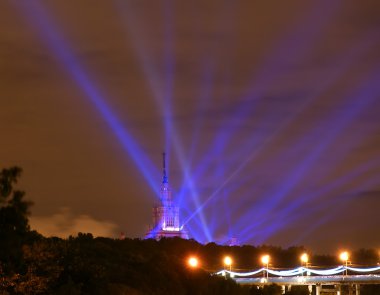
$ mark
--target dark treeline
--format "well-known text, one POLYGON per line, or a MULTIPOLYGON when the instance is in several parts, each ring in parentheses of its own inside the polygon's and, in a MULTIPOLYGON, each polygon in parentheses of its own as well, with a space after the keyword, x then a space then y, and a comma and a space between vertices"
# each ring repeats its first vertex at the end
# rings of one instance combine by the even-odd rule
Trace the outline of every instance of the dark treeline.
MULTIPOLYGON (((273 285, 260 289, 240 286, 230 279, 209 274, 223 268, 223 256, 230 255, 233 259, 233 269, 251 270, 260 267, 260 256, 265 253, 271 256, 271 267, 280 268, 298 267, 300 254, 306 250, 302 247, 293 247, 286 249, 269 246, 239 246, 231 247, 218 245, 214 243, 203 245, 193 240, 183 240, 178 238, 155 240, 95 238, 90 234, 79 233, 78 236, 65 239, 44 237, 29 228, 27 216, 30 203, 23 200, 24 192, 13 189, 21 172, 20 168, 3 169, 0 174, 0 294, 269 294, 281 294, 280 287, 273 285), (196 255, 201 262, 200 268, 192 269, 187 265, 187 260, 190 255, 196 255)), ((366 265, 374 265, 379 261, 375 250, 359 250, 351 254, 351 260, 355 263, 366 265)), ((311 264, 326 267, 341 264, 335 256, 324 256, 312 255, 311 264)), ((378 286, 369 286, 362 289, 362 295, 380 294, 378 286)), ((291 289, 287 294, 307 294, 306 288, 301 287, 291 289)))
MULTIPOLYGON (((16 248, 8 249, 13 258, 12 267, 3 267, 3 274, 2 286, 4 290, 35 294, 53 293, 58 294, 264 294, 262 289, 240 287, 230 280, 220 277, 209 275, 210 271, 223 269, 222 260, 226 254, 233 256, 236 267, 241 265, 247 269, 252 269, 260 266, 256 261, 259 254, 264 252, 272 255, 279 266, 288 267, 294 267, 299 265, 299 255, 304 250, 301 246, 285 249, 267 246, 259 247, 248 246, 234 247, 220 246, 213 243, 205 245, 200 244, 192 240, 183 240, 178 238, 155 240, 93 238, 91 234, 85 234, 79 233, 77 237, 71 237, 67 239, 53 238, 45 238, 35 233, 30 233, 29 237, 24 243, 21 250, 16 248), (197 255, 202 262, 201 269, 190 269, 187 265, 187 258, 191 255, 197 255)), ((336 265, 335 257, 324 256, 322 261, 329 261, 331 267, 336 265)), ((368 251, 359 250, 356 255, 363 253, 366 258, 368 251)), ((265 292, 275 292, 276 288, 272 287, 265 292)), ((317 265, 319 256, 313 256, 317 265)))

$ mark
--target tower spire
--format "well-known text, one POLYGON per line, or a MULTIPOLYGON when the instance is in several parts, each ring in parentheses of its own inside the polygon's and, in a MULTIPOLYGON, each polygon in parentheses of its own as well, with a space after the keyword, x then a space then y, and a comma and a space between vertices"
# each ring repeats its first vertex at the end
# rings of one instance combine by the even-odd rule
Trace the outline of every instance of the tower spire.
POLYGON ((163 152, 163 183, 168 183, 168 178, 166 172, 166 154, 167 153, 163 152))

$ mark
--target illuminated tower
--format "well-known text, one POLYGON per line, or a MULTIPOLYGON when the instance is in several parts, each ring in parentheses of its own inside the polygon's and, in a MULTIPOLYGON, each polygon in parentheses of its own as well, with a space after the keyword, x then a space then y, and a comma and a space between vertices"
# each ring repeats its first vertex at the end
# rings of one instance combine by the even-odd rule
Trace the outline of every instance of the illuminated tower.
POLYGON ((146 237, 147 238, 152 238, 159 239, 163 237, 180 237, 188 240, 188 235, 187 233, 180 224, 179 213, 179 207, 174 205, 172 200, 171 191, 168 181, 166 170, 166 160, 165 153, 163 153, 163 178, 161 186, 160 194, 160 198, 161 204, 153 207, 153 226, 150 230, 146 237))

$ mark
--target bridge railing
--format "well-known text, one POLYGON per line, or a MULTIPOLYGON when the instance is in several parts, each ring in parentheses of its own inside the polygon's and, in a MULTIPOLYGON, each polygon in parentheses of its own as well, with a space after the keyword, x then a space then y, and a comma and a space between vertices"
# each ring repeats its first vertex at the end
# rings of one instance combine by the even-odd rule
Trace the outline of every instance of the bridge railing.
POLYGON ((280 277, 293 277, 305 275, 312 275, 329 276, 341 274, 345 273, 347 275, 348 270, 353 273, 368 274, 380 272, 380 266, 368 267, 363 268, 355 267, 351 267, 342 265, 334 268, 328 269, 321 269, 302 267, 298 267, 293 269, 285 270, 277 270, 263 267, 259 269, 245 272, 237 272, 230 270, 224 269, 219 271, 214 274, 219 275, 227 275, 231 277, 252 277, 260 274, 265 275, 271 274, 269 275, 280 277))

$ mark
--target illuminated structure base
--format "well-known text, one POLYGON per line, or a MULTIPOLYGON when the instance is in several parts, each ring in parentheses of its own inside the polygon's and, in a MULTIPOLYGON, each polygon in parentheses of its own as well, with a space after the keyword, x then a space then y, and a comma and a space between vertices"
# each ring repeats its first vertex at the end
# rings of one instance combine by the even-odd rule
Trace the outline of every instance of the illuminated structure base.
MULTIPOLYGON (((151 228, 145 238, 153 238, 157 240, 164 238, 170 238, 177 237, 185 239, 189 239, 187 231, 180 227, 179 218, 179 209, 176 205, 175 207, 170 201, 169 204, 158 206, 153 206, 153 227, 151 228)), ((165 188, 163 191, 167 191, 165 188)))
POLYGON ((151 238, 156 238, 154 239, 158 240, 162 238, 169 238, 178 237, 184 239, 189 239, 187 231, 181 230, 175 231, 161 230, 156 232, 151 233, 151 238))

